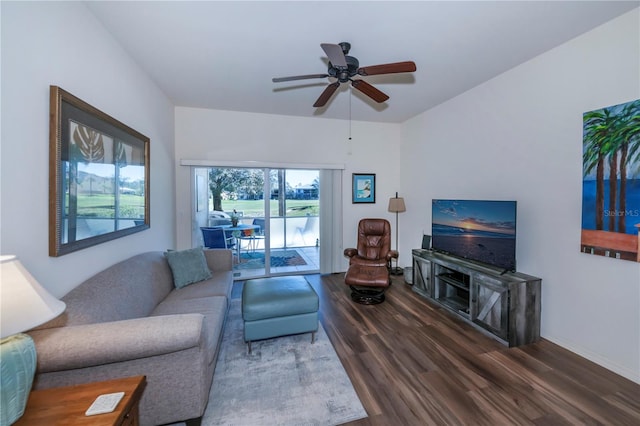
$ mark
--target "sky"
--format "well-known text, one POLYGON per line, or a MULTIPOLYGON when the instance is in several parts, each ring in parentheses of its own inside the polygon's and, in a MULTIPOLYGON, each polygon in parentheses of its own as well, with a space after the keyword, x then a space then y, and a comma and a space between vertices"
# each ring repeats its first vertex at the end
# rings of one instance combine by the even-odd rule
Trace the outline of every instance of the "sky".
POLYGON ((296 187, 300 184, 303 186, 308 186, 312 184, 315 178, 319 177, 319 170, 297 170, 287 169, 286 176, 287 180, 292 187, 296 187))
MULTIPOLYGON (((93 163, 86 164, 79 161, 78 166, 78 170, 93 174, 101 177, 112 178, 115 176, 115 168, 113 164, 93 163)), ((144 180, 144 166, 139 166, 130 165, 125 167, 120 168, 120 178, 126 178, 131 181, 144 180)))

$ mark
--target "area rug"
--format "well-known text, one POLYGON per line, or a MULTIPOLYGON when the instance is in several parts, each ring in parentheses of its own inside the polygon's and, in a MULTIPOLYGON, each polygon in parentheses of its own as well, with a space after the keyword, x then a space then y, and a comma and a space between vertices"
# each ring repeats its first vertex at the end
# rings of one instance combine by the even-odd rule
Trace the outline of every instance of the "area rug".
POLYGON ((316 336, 316 341, 312 345, 310 333, 253 342, 251 356, 247 352, 247 346, 243 339, 243 325, 241 317, 241 301, 235 298, 231 303, 229 314, 216 367, 208 405, 202 420, 202 426, 227 425, 257 426, 268 425, 336 425, 368 417, 333 347, 321 325, 316 336))
MULTIPOLYGON (((296 250, 281 250, 277 251, 272 251, 270 255, 271 267, 296 266, 302 266, 307 264, 305 260, 300 255, 296 250)), ((237 269, 259 269, 264 267, 265 257, 264 252, 259 252, 255 252, 241 253, 240 258, 240 263, 234 266, 237 269)))

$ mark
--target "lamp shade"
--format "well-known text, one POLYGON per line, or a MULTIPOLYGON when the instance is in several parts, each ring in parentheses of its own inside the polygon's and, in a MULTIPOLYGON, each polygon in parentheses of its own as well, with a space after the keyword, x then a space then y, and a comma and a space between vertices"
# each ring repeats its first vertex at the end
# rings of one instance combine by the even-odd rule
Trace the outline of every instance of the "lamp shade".
POLYGON ((34 277, 26 270, 15 255, 2 255, 0 259, 0 338, 4 338, 30 329, 54 318, 63 312, 66 306, 63 302, 54 297, 36 281, 34 277))
POLYGON ((402 197, 397 197, 397 193, 395 198, 390 198, 389 202, 388 211, 397 213, 406 211, 406 208, 404 200, 402 197))

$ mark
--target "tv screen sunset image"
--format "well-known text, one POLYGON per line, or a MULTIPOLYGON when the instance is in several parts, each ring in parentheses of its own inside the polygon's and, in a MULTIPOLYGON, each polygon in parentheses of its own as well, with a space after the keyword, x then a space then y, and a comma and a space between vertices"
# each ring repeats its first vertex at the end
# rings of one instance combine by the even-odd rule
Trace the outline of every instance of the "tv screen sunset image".
POLYGON ((432 228, 433 248, 442 251, 468 259, 475 260, 509 270, 515 270, 516 226, 516 201, 447 200, 433 200, 432 221, 432 228))

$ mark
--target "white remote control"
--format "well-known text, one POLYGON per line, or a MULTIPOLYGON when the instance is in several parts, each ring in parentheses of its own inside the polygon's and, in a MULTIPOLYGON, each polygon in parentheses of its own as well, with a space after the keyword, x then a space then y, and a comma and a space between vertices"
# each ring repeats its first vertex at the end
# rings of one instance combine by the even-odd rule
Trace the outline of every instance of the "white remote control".
POLYGON ((100 414, 108 413, 114 411, 117 405, 123 397, 125 393, 123 392, 116 392, 118 393, 105 394, 98 396, 85 413, 86 416, 90 416, 100 414))

